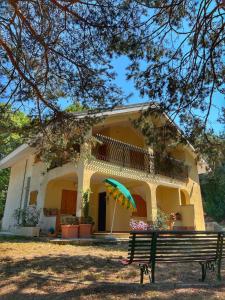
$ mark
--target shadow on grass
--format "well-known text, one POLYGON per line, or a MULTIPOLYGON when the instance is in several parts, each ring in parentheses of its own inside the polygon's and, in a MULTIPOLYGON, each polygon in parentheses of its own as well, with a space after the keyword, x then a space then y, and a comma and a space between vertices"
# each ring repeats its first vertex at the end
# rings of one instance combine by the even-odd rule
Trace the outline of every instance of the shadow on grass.
POLYGON ((11 243, 9 242, 18 243, 35 242, 42 242, 46 241, 46 238, 38 237, 26 237, 22 236, 6 235, 0 235, 0 243, 8 243, 6 242, 11 243))
MULTIPOLYGON (((2 258, 0 264, 0 291, 4 291, 4 294, 0 296, 3 299, 62 299, 111 299, 119 298, 128 299, 167 299, 171 300, 190 299, 225 299, 225 289, 222 298, 217 297, 218 289, 223 293, 224 286, 219 288, 196 285, 201 274, 200 270, 200 266, 196 265, 157 265, 156 274, 156 281, 160 283, 155 285, 146 284, 142 286, 138 283, 139 279, 138 268, 133 266, 127 267, 122 267, 120 261, 116 259, 113 252, 113 258, 110 257, 110 251, 115 250, 126 250, 126 245, 92 246, 89 255, 82 255, 82 252, 77 255, 68 255, 62 252, 58 255, 47 255, 28 258, 20 258, 16 260, 8 256, 2 258), (181 289, 175 288, 174 282, 184 283, 189 282, 189 286, 181 289), (109 252, 109 257, 97 255, 96 251, 101 248, 109 252)), ((24 243, 29 242, 43 242, 43 240, 17 237, 1 237, 0 242, 24 243)), ((210 282, 210 275, 207 280, 210 282)))
MULTIPOLYGON (((51 282, 45 279, 40 279, 30 277, 20 282, 15 282, 13 281, 10 283, 16 285, 16 289, 7 291, 1 298, 2 300, 7 299, 14 299, 18 300, 31 299, 102 299, 144 299, 174 300, 193 299, 197 300, 204 299, 224 299, 225 291, 224 287, 220 289, 220 296, 218 296, 218 288, 214 287, 192 288, 194 287, 184 288, 176 288, 172 285, 163 286, 146 284, 142 286, 136 283, 124 283, 98 284, 92 283, 87 285, 71 284, 65 286, 63 282, 53 286, 51 282)), ((0 290, 7 286, 3 283, 0 283, 0 290)))
MULTIPOLYGON (((148 297, 151 299, 190 299, 194 297, 196 299, 214 299, 215 293, 219 290, 214 287, 200 286, 196 285, 196 281, 200 274, 200 270, 196 267, 194 270, 189 270, 188 274, 192 272, 192 284, 184 288, 187 291, 177 289, 175 294, 175 287, 170 276, 174 276, 173 270, 164 265, 159 265, 157 271, 157 279, 162 284, 146 284, 142 286, 136 281, 137 275, 122 267, 120 262, 105 257, 101 257, 94 255, 81 255, 69 256, 62 253, 61 255, 56 255, 35 257, 28 259, 23 258, 18 261, 13 261, 10 257, 6 257, 1 261, 0 270, 1 277, 0 284, 0 290, 5 290, 4 294, 0 299, 70 299, 72 298, 77 299, 82 298, 89 299, 115 299, 115 297, 120 297, 124 299, 145 299, 148 297), (128 273, 126 280, 120 273, 128 273), (165 277, 168 277, 168 281, 165 281, 165 277), (101 274, 101 280, 98 279, 101 274), (13 288, 9 288, 11 284, 13 288)), ((224 292, 224 298, 220 298, 225 300, 225 289, 224 292)), ((178 281, 181 282, 178 278, 174 278, 178 281)), ((181 268, 178 272, 182 272, 181 268)))

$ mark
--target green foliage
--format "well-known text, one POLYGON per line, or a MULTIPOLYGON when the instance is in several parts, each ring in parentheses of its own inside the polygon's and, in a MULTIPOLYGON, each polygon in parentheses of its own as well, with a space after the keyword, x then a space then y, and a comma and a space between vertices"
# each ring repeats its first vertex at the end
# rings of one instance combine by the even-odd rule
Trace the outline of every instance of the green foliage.
POLYGON ((78 102, 79 103, 75 103, 68 106, 65 110, 67 112, 80 112, 88 109, 88 107, 86 107, 80 103, 78 102))
POLYGON ((201 135, 197 136, 195 142, 196 150, 207 163, 212 172, 217 168, 221 166, 225 161, 225 134, 216 135, 212 132, 207 132, 207 136, 206 137, 201 135))
POLYGON ((79 218, 75 216, 62 216, 61 219, 61 224, 64 225, 79 225, 79 218))
POLYGON ((130 36, 137 40, 139 35, 134 36, 128 29, 132 27, 137 33, 141 20, 141 10, 138 3, 127 1, 119 1, 105 0, 97 3, 70 1, 69 5, 55 1, 48 2, 44 1, 3 1, 1 8, 0 21, 0 29, 1 33, 0 44, 1 49, 0 56, 1 63, 0 68, 0 99, 9 99, 10 103, 25 105, 39 125, 39 129, 43 129, 41 125, 53 117, 60 121, 62 114, 66 119, 67 113, 61 109, 60 100, 65 99, 69 104, 80 103, 82 107, 91 107, 98 110, 112 107, 122 102, 121 91, 114 83, 115 74, 111 63, 112 51, 110 45, 116 43, 116 40, 122 38, 126 39, 130 36), (25 21, 28 26, 18 26, 25 21), (16 36, 11 29, 10 25, 16 30, 16 36))
POLYGON ((153 229, 160 230, 167 230, 168 228, 168 222, 169 218, 167 214, 166 214, 158 208, 157 213, 157 217, 153 224, 153 229))
MULTIPOLYGON (((21 144, 22 144, 23 140, 22 135, 22 131, 24 126, 29 123, 28 117, 23 113, 19 111, 13 113, 10 106, 6 106, 2 104, 0 107, 1 118, 0 119, 0 159, 1 159, 12 151, 21 144)), ((0 220, 3 215, 9 180, 9 175, 10 173, 8 169, 3 169, 5 170, 0 170, 0 220)))
POLYGON ((92 217, 89 216, 90 197, 91 191, 92 190, 88 189, 87 190, 82 192, 82 201, 83 217, 81 219, 81 223, 86 224, 92 224, 93 220, 92 217))
POLYGON ((23 209, 21 209, 19 208, 15 210, 13 215, 16 221, 16 223, 18 226, 31 227, 35 226, 38 224, 40 216, 41 210, 42 209, 38 209, 35 207, 27 207, 23 209))
POLYGON ((204 207, 207 214, 208 215, 214 219, 219 222, 225 220, 225 165, 223 165, 215 169, 215 171, 201 176, 200 180, 202 192, 204 203, 204 207))
POLYGON ((9 182, 9 176, 10 174, 9 169, 3 169, 5 170, 0 170, 0 220, 3 217, 4 209, 7 193, 8 186, 9 182))
POLYGON ((89 204, 91 191, 92 190, 88 189, 87 190, 82 192, 82 202, 83 214, 86 219, 89 215, 89 204))

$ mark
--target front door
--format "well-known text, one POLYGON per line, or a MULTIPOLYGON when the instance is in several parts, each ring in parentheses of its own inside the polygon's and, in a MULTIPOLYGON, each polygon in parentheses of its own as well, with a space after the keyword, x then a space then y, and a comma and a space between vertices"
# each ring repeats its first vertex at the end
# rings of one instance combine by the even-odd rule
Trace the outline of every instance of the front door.
POLYGON ((61 210, 61 214, 68 214, 72 215, 76 214, 76 206, 77 196, 77 192, 72 190, 62 190, 61 210))
POLYGON ((106 192, 101 192, 103 193, 99 193, 99 197, 98 210, 98 231, 105 231, 106 229, 106 192))

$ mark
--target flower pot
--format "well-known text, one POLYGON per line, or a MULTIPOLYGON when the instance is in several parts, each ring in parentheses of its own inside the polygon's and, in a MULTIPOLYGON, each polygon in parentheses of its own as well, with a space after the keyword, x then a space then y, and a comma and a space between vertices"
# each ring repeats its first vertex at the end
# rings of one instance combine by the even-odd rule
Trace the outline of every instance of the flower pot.
POLYGON ((61 225, 62 238, 65 239, 78 238, 79 234, 79 225, 61 225))
POLYGON ((80 232, 79 234, 80 238, 90 238, 92 234, 92 224, 80 224, 80 232))

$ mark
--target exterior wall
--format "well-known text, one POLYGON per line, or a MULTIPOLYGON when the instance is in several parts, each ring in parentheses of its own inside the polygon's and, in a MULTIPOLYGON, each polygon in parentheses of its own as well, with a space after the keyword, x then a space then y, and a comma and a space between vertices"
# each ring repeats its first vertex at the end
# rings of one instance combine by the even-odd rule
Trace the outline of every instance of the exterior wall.
MULTIPOLYGON (((196 160, 191 152, 190 147, 186 146, 187 147, 181 147, 181 146, 176 149, 172 151, 172 155, 177 159, 183 160, 185 163, 189 168, 189 177, 185 185, 184 191, 189 195, 188 198, 188 203, 186 204, 191 204, 193 205, 194 217, 194 225, 196 229, 201 230, 205 230, 205 226, 203 209, 202 200, 199 181, 198 168, 196 160)), ((190 217, 189 223, 193 223, 193 221, 190 217)), ((190 213, 186 213, 187 216, 190 213)))
POLYGON ((15 221, 13 217, 13 212, 14 214, 15 209, 22 207, 23 207, 25 194, 26 185, 27 179, 31 174, 32 161, 32 157, 28 157, 27 159, 24 159, 12 166, 11 170, 9 183, 6 202, 4 213, 4 216, 2 222, 2 230, 9 230, 15 225, 15 221))
POLYGON ((46 171, 46 169, 45 164, 41 162, 36 162, 38 163, 33 163, 31 171, 31 178, 30 191, 39 191, 42 180, 44 175, 46 171))
POLYGON ((188 163, 189 167, 189 177, 188 181, 186 185, 186 189, 190 197, 190 204, 194 204, 194 216, 196 229, 201 230, 205 230, 205 226, 203 209, 201 191, 200 189, 199 178, 197 170, 197 164, 195 159, 186 151, 186 162, 188 163))
MULTIPOLYGON (((192 204, 187 203, 187 200, 185 205, 182 205, 182 199, 181 195, 184 195, 184 191, 188 194, 186 190, 182 190, 182 194, 180 189, 173 189, 168 187, 162 186, 158 186, 156 193, 157 203, 158 207, 164 212, 168 215, 172 213, 180 213, 183 219, 175 221, 175 225, 174 223, 175 228, 181 228, 185 229, 185 228, 193 230, 194 228, 198 229, 200 228, 196 228, 195 215, 195 206, 192 204)), ((183 201, 184 203, 184 198, 183 201)))
MULTIPOLYGON (((104 185, 92 182, 92 175, 96 173, 102 174, 106 177, 114 177, 129 180, 129 188, 132 193, 138 194, 138 189, 143 199, 145 199, 147 206, 147 217, 148 221, 152 221, 156 218, 157 212, 157 203, 159 207, 163 206, 164 210, 168 213, 180 211, 181 213, 185 214, 183 223, 188 224, 195 223, 196 229, 201 230, 205 229, 202 202, 196 163, 194 158, 189 149, 187 147, 182 149, 178 149, 173 153, 176 158, 184 160, 189 167, 189 178, 186 183, 175 179, 153 174, 147 174, 137 170, 133 170, 101 161, 91 159, 87 160, 83 159, 76 164, 72 163, 54 169, 48 172, 46 172, 43 162, 33 163, 33 155, 27 158, 27 167, 24 184, 23 191, 22 190, 26 159, 22 160, 12 166, 6 205, 3 221, 3 228, 7 230, 13 223, 11 216, 14 210, 20 206, 23 207, 27 178, 31 176, 30 191, 38 191, 37 207, 41 208, 45 207, 50 208, 60 208, 61 202, 61 193, 62 189, 70 189, 77 190, 77 216, 82 216, 82 191, 90 187, 93 193, 91 196, 91 213, 95 221, 95 228, 98 228, 98 196, 99 192, 104 191, 104 185), (181 196, 179 192, 182 188, 189 196, 189 200, 188 205, 181 206, 181 196), (65 177, 72 174, 74 178, 77 183, 77 187, 65 177), (135 181, 138 181, 141 188, 135 185, 135 181), (164 189, 157 189, 158 186, 164 186, 164 189), (188 214, 193 216, 188 219, 188 214)), ((104 134, 118 140, 141 147, 145 147, 144 138, 127 122, 127 127, 116 124, 118 122, 125 122, 129 117, 125 117, 114 117, 110 128, 110 121, 106 121, 107 129, 99 126, 96 132, 104 134)), ((131 213, 118 205, 115 220, 114 231, 129 230, 129 221, 131 213)), ((110 230, 114 204, 114 200, 109 198, 107 202, 106 230, 110 230)), ((43 214, 40 218, 44 219, 43 214)))
POLYGON ((156 192, 157 204, 160 209, 164 212, 168 214, 173 213, 175 213, 179 211, 180 204, 179 193, 179 189, 171 188, 164 186, 158 186, 156 192))
POLYGON ((144 147, 144 138, 137 134, 137 132, 131 126, 128 122, 128 127, 113 126, 106 130, 101 133, 103 134, 117 140, 134 145, 138 146, 139 147, 144 147))
POLYGON ((183 205, 180 207, 180 211, 182 216, 182 222, 181 226, 187 227, 194 227, 196 226, 195 221, 195 216, 194 205, 183 205))

